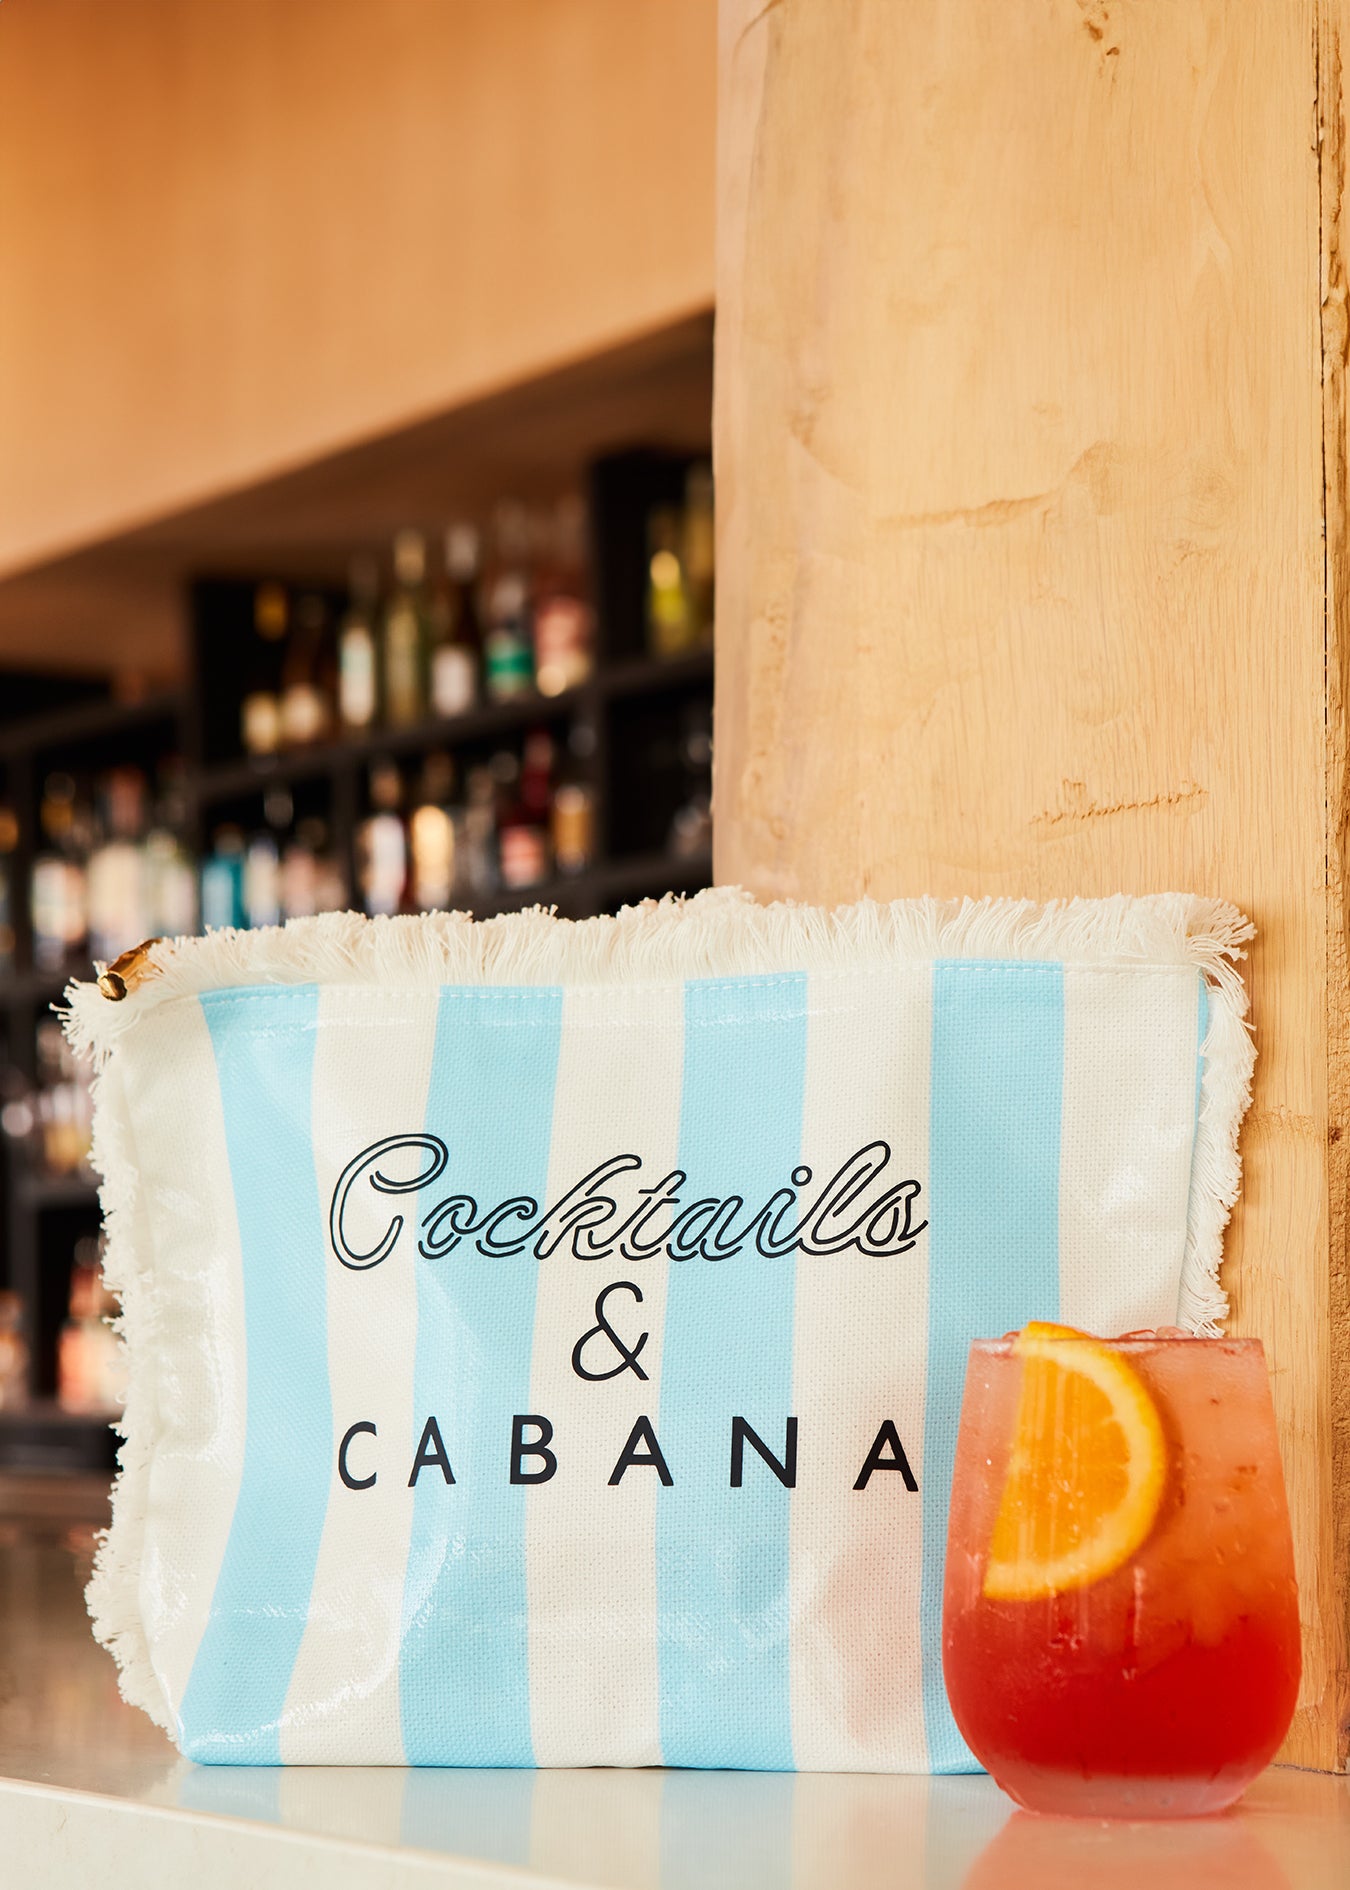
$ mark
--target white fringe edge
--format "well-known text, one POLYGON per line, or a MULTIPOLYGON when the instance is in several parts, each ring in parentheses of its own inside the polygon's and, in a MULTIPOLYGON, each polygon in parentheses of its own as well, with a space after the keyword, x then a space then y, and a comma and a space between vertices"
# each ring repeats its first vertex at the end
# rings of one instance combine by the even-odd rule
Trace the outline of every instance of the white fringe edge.
POLYGON ((116 1425, 122 1440, 117 1454, 118 1472, 112 1488, 110 1527, 97 1538, 93 1573, 84 1593, 96 1639, 114 1655, 122 1697, 176 1738, 178 1730, 153 1662, 139 1600, 151 1469, 160 1436, 159 1295, 150 1260, 153 1252, 132 1138, 131 1113, 121 1093, 121 1070, 115 1061, 95 1072, 91 1164, 101 1177, 100 1195, 105 1231, 103 1277, 122 1305, 113 1326, 126 1348, 126 1400, 116 1425))
POLYGON ((1254 929, 1234 906, 1184 894, 1075 900, 1044 905, 1014 900, 871 902, 830 910, 785 902, 761 906, 743 889, 728 887, 631 906, 615 916, 568 922, 541 907, 476 923, 464 912, 375 919, 344 912, 252 930, 224 929, 199 937, 159 941, 148 955, 158 975, 148 976, 121 1003, 105 1000, 92 981, 69 985, 67 1031, 72 1043, 101 1057, 149 1010, 179 997, 257 983, 498 984, 653 982, 795 970, 815 971, 945 957, 1053 960, 1084 963, 1192 963, 1236 1002, 1242 985, 1231 964, 1254 929))
POLYGON ((961 957, 1109 965, 1190 964, 1205 976, 1210 999, 1178 1318, 1189 1331, 1214 1336, 1228 1308, 1219 1280, 1223 1233, 1240 1187, 1238 1132, 1250 1095, 1255 1050, 1247 1023, 1247 995, 1237 964, 1255 928, 1233 905, 1198 896, 1175 894, 1038 904, 1007 900, 865 902, 833 911, 786 903, 763 906, 739 888, 718 888, 687 899, 649 901, 613 916, 572 923, 540 908, 479 922, 460 912, 391 919, 334 914, 251 931, 225 930, 156 944, 149 957, 156 970, 119 1002, 109 1002, 91 981, 69 985, 63 1023, 71 1044, 96 1062, 93 1166, 100 1175, 106 1234, 105 1277, 124 1309, 116 1327, 129 1347, 129 1380, 111 1528, 101 1539, 87 1598, 96 1636, 117 1658, 122 1696, 172 1732, 172 1715, 152 1663, 140 1609, 139 1587, 150 1469, 159 1431, 155 1336, 157 1308, 130 1124, 112 1052, 150 1011, 205 991, 257 984, 317 983, 398 985, 656 982, 790 970, 817 971, 961 957))

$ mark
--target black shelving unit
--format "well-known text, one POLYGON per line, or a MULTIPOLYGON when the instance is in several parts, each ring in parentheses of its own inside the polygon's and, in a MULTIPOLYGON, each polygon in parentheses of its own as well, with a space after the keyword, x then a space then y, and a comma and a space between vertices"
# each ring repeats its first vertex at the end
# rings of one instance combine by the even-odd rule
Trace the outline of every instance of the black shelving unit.
MULTIPOLYGON (((278 783, 322 802, 355 905, 355 847, 371 764, 386 757, 407 763, 432 750, 479 753, 542 726, 575 732, 596 796, 597 852, 586 870, 527 889, 499 892, 474 907, 480 918, 542 904, 578 920, 670 891, 690 893, 712 882, 709 850, 680 854, 666 845, 672 814, 688 783, 679 756, 681 716, 710 716, 713 662, 710 649, 662 660, 643 653, 644 562, 638 520, 681 490, 687 458, 634 452, 615 456, 594 467, 591 488, 597 621, 596 666, 583 684, 555 697, 533 694, 405 728, 379 730, 258 760, 229 752, 238 727, 237 700, 222 711, 221 691, 231 672, 230 626, 253 587, 235 578, 201 581, 191 588, 193 639, 188 690, 133 705, 87 701, 0 729, 0 789, 19 817, 20 844, 11 859, 16 927, 15 967, 0 978, 0 1019, 11 1063, 33 1076, 36 1026, 72 976, 92 975, 88 960, 56 971, 35 968, 26 896, 37 846, 37 812, 44 770, 78 760, 93 769, 175 753, 184 759, 185 839, 200 860, 217 825, 242 818, 262 826, 262 800, 278 783)), ((90 1177, 41 1177, 11 1157, 4 1180, 7 1280, 24 1298, 32 1363, 30 1403, 22 1411, 0 1412, 0 1469, 102 1469, 112 1464, 113 1437, 101 1420, 71 1417, 55 1406, 55 1350, 75 1238, 98 1227, 98 1194, 90 1177)))
POLYGON ((473 903, 476 918, 538 905, 555 906, 563 917, 586 918, 666 891, 689 892, 711 883, 711 855, 706 848, 684 856, 661 845, 685 782, 676 753, 680 708, 712 698, 713 662, 711 650, 671 659, 626 658, 611 667, 601 655, 587 682, 558 696, 529 695, 478 707, 456 718, 434 718, 410 727, 374 730, 307 749, 188 768, 186 787, 193 812, 191 839, 199 856, 206 852, 212 827, 228 820, 262 823, 260 809, 268 790, 278 784, 317 791, 326 808, 333 844, 344 864, 348 888, 354 889, 356 831, 363 814, 367 772, 379 760, 410 761, 433 750, 479 752, 543 726, 584 730, 589 770, 596 791, 597 851, 589 868, 526 889, 500 890, 473 903))
MULTIPOLYGON (((52 767, 98 770, 124 761, 152 759, 181 748, 184 700, 177 694, 159 694, 135 704, 85 699, 0 727, 0 783, 18 818, 18 845, 10 856, 14 968, 0 976, 0 1020, 6 1061, 31 1080, 35 1076, 37 1024, 59 998, 70 975, 89 975, 89 963, 46 969, 35 966, 27 890, 39 844, 37 813, 42 777, 52 767)), ((55 1404, 55 1346, 67 1299, 70 1263, 76 1239, 98 1230, 99 1210, 95 1180, 89 1175, 50 1176, 37 1172, 7 1144, 4 1176, 5 1284, 17 1290, 23 1300, 30 1357, 30 1401, 22 1410, 0 1411, 0 1469, 102 1470, 112 1467, 114 1440, 105 1420, 68 1414, 55 1404)))

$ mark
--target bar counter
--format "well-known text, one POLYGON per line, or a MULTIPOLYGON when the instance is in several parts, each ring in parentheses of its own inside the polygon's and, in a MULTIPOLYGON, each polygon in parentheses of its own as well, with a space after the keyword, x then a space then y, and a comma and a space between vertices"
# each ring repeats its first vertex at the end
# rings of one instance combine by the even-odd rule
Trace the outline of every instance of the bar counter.
POLYGON ((1113 1825, 1034 1818, 1016 1811, 988 1779, 638 1771, 440 1771, 366 1768, 202 1768, 180 1760, 160 1732, 118 1698, 112 1662, 91 1640, 80 1594, 94 1545, 90 1501, 56 1491, 37 1503, 0 1485, 0 1817, 8 1880, 58 1890, 186 1881, 196 1890, 249 1884, 252 1890, 394 1890, 406 1884, 479 1890, 555 1886, 635 1890, 1007 1890, 1064 1883, 1078 1890, 1210 1890, 1342 1890, 1350 1881, 1350 1780, 1283 1769, 1268 1771, 1233 1814, 1192 1823, 1113 1825))

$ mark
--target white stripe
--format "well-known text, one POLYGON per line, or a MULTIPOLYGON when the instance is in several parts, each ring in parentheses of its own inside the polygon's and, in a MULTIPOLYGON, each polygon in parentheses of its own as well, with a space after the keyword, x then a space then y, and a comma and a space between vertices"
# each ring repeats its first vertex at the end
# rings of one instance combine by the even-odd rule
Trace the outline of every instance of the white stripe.
MULTIPOLYGON (((863 1492, 852 1488, 884 1419, 893 1420, 916 1477, 921 1477, 927 1332, 927 1236, 921 1234, 910 1253, 883 1260, 851 1250, 823 1256, 797 1255, 793 1410, 799 1421, 798 1483, 792 1507, 792 1702, 794 1758, 799 1770, 923 1770, 927 1763, 921 1685, 919 1617, 922 1564, 922 1504, 895 1471, 876 1472, 863 1492)), ((891 1146, 886 1183, 927 1178, 932 967, 904 966, 887 973, 811 974, 802 1158, 814 1175, 803 1196, 817 1192, 853 1153, 879 1138, 891 1146)), ((918 1196, 915 1220, 927 1219, 927 1189, 918 1196)))
POLYGON ((246 1353, 242 1263, 220 1093, 209 1029, 198 1001, 189 999, 147 1019, 136 1047, 135 1081, 127 1085, 144 1237, 153 1241, 154 1320, 144 1336, 154 1345, 156 1446, 150 1466, 140 1601, 152 1661, 171 1709, 177 1717, 207 1620, 235 1509, 243 1464, 246 1400, 246 1353))
POLYGON ((1067 966, 1064 975, 1064 1066, 1060 1175, 1060 1313, 1062 1322, 1108 1336, 1176 1321, 1196 1120, 1197 976, 1192 966, 1115 968, 1067 966))
MULTIPOLYGON (((532 1409, 552 1421, 559 1469, 551 1481, 529 1488, 527 1534, 532 1730, 537 1764, 643 1766, 660 1764, 655 1553, 656 1472, 636 1467, 613 1489, 607 1481, 639 1414, 657 1422, 667 1260, 578 1259, 567 1242, 540 1266, 532 1372, 532 1409), (596 1299, 605 1286, 623 1279, 639 1285, 644 1301, 616 1293, 606 1309, 614 1328, 634 1343, 643 1330, 651 1334, 640 1356, 645 1382, 629 1369, 604 1382, 587 1382, 572 1369, 573 1347, 596 1322, 596 1299)), ((555 1097, 548 1198, 553 1203, 607 1157, 629 1153, 641 1157, 643 1172, 617 1178, 609 1192, 623 1208, 637 1207, 637 1188, 657 1183, 676 1165, 683 1053, 683 989, 674 984, 644 988, 580 987, 567 990, 555 1097)), ((603 1370, 618 1357, 602 1338, 582 1360, 589 1370, 603 1370)))
MULTIPOLYGON (((399 1692, 399 1661, 403 1590, 413 1506, 407 1484, 418 1427, 412 1401, 416 1331, 415 1245, 407 1225, 393 1254, 363 1271, 343 1266, 329 1252, 327 1318, 334 1452, 326 1520, 312 1589, 308 1623, 292 1675, 281 1737, 284 1763, 386 1764, 403 1762, 399 1692), (351 1446, 350 1469, 357 1477, 377 1473, 373 1488, 353 1491, 341 1483, 336 1446, 352 1423, 374 1421, 378 1435, 360 1435, 351 1446)), ((360 1152, 387 1135, 419 1133, 423 1129, 437 1015, 437 991, 328 986, 321 992, 313 1073, 312 1128, 319 1201, 325 1214, 343 1168, 360 1152)), ((396 1210, 413 1219, 416 1196, 377 1197, 354 1193, 348 1225, 360 1240, 364 1207, 372 1246, 396 1210)), ((403 1154, 401 1175, 415 1173, 415 1165, 403 1154)))

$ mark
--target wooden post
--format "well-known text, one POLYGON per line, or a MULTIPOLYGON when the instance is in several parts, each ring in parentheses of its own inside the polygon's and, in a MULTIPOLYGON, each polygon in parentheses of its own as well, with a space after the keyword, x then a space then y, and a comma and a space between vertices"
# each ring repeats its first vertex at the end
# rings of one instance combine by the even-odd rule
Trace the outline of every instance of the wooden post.
POLYGON ((716 796, 718 880, 822 902, 919 894, 1065 895, 1194 888, 1236 900, 1260 927, 1250 966, 1260 1074, 1244 1138, 1245 1184, 1225 1263, 1235 1329, 1263 1336, 1272 1362, 1305 1609, 1305 1681, 1287 1759, 1328 1769, 1345 1765, 1350 1734, 1350 1299, 1346 1263, 1350 1096, 1346 875, 1350 577, 1347 571, 1342 38, 1350 0, 832 0, 721 0, 717 412, 719 587, 716 796))

